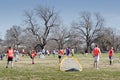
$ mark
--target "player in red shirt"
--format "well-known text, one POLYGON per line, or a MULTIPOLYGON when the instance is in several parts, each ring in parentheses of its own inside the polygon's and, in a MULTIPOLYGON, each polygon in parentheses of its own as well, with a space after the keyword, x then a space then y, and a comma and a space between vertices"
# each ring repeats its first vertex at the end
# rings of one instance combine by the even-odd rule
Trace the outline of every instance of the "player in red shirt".
POLYGON ((113 58, 114 52, 113 47, 111 47, 108 53, 110 62, 110 65, 112 65, 113 58))
POLYGON ((9 62, 10 60, 11 62, 11 69, 13 66, 13 62, 14 52, 12 48, 10 46, 7 52, 7 59, 8 57, 7 62, 6 68, 8 68, 9 62))
POLYGON ((58 52, 59 63, 61 63, 61 59, 63 54, 63 49, 59 49, 58 52))
POLYGON ((34 60, 35 56, 37 56, 36 50, 35 52, 34 50, 32 51, 30 56, 32 60, 32 64, 34 64, 34 60))
POLYGON ((99 55, 100 57, 101 52, 99 47, 98 46, 97 44, 93 50, 94 63, 94 67, 98 69, 99 55))

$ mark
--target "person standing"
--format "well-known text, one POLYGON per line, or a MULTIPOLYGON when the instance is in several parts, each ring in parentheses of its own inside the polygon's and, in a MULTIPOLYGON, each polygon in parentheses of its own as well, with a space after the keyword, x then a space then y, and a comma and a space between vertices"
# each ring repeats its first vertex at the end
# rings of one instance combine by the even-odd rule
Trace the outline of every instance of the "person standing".
POLYGON ((19 60, 18 54, 19 56, 19 51, 16 49, 14 49, 14 59, 16 63, 18 59, 19 60))
POLYGON ((13 49, 10 47, 9 48, 7 51, 7 63, 6 67, 7 69, 10 61, 11 61, 11 69, 13 67, 13 63, 14 53, 13 49))
POLYGON ((56 54, 56 50, 54 48, 53 53, 54 58, 56 54))
POLYGON ((45 49, 42 49, 42 54, 45 55, 45 51, 46 53, 45 49))
POLYGON ((114 52, 113 47, 111 47, 108 53, 109 57, 110 65, 112 65, 114 52))
POLYGON ((61 59, 63 54, 63 49, 59 49, 58 52, 59 63, 61 63, 61 59))
POLYGON ((69 56, 70 56, 70 52, 71 54, 69 46, 66 50, 66 55, 69 56))
POLYGON ((32 64, 34 64, 34 59, 37 54, 36 51, 32 50, 34 51, 32 51, 30 56, 32 60, 32 64))
POLYGON ((72 48, 71 51, 72 56, 74 56, 74 48, 72 48))
POLYGON ((0 56, 0 60, 3 60, 3 53, 1 51, 0 56))
POLYGON ((96 46, 95 44, 95 48, 93 50, 94 64, 94 67, 98 69, 99 57, 101 53, 100 49, 97 44, 96 46))

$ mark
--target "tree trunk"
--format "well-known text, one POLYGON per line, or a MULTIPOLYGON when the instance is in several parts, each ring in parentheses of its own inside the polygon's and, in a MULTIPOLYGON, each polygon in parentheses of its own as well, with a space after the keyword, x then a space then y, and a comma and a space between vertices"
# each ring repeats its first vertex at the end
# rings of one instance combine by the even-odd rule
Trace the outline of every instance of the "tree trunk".
POLYGON ((36 50, 40 50, 44 49, 45 45, 41 44, 37 44, 34 48, 36 50))
POLYGON ((87 52, 90 53, 91 53, 90 42, 87 42, 87 52))

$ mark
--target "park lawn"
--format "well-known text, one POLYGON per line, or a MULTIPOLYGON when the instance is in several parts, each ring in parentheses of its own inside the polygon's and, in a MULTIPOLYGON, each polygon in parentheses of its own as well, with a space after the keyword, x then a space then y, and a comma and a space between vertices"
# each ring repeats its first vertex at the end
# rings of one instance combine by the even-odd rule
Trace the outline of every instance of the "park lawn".
POLYGON ((93 68, 93 58, 91 54, 85 56, 81 54, 74 55, 80 62, 83 68, 83 71, 79 72, 67 72, 59 71, 58 60, 57 55, 55 58, 51 55, 52 56, 48 56, 44 59, 38 59, 36 56, 35 60, 35 64, 31 64, 31 60, 28 56, 20 57, 21 58, 20 61, 16 62, 14 62, 14 68, 11 69, 10 67, 6 69, 5 66, 6 62, 6 58, 5 57, 3 61, 0 61, 0 80, 120 80, 120 65, 119 61, 120 53, 116 53, 114 59, 113 65, 109 65, 109 61, 108 56, 106 53, 103 53, 100 58, 99 68, 98 70, 93 68))

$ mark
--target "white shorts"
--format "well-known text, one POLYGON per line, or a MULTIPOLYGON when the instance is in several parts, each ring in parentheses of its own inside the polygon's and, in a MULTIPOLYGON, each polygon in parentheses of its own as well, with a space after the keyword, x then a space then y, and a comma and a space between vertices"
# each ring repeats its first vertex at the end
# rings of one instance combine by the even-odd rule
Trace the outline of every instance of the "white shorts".
POLYGON ((94 59, 94 61, 99 61, 99 56, 95 56, 94 59))

